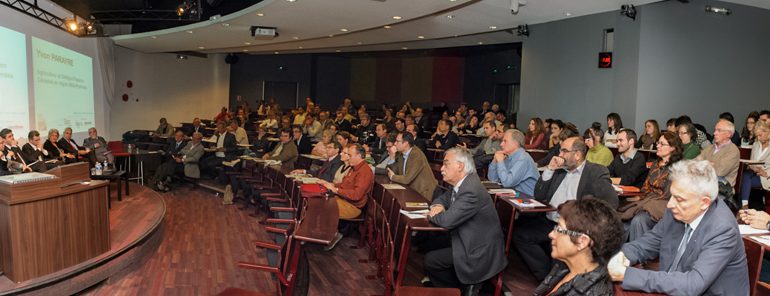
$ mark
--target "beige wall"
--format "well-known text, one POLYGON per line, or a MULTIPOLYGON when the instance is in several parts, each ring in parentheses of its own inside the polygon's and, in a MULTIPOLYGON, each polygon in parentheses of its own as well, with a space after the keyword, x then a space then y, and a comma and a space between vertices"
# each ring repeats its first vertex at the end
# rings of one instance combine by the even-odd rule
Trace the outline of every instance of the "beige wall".
POLYGON ((224 63, 224 55, 209 55, 208 58, 189 57, 185 60, 177 59, 175 54, 147 54, 120 47, 115 49, 116 61, 116 76, 115 98, 111 109, 110 124, 111 138, 118 139, 125 131, 137 129, 148 129, 153 130, 157 127, 159 118, 165 117, 176 127, 181 122, 191 122, 194 117, 213 118, 222 106, 227 106, 229 94, 230 66, 224 63), (124 103, 121 98, 124 93, 129 95, 129 101, 124 103), (132 88, 125 87, 128 79, 134 83, 132 88))

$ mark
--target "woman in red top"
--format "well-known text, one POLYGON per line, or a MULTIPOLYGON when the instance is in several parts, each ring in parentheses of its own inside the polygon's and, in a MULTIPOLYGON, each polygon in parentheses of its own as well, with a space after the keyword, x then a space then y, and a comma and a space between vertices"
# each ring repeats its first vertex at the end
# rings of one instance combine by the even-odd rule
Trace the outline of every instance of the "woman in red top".
POLYGON ((537 117, 530 119, 528 130, 525 136, 525 149, 546 149, 545 132, 543 128, 543 123, 541 119, 537 117))

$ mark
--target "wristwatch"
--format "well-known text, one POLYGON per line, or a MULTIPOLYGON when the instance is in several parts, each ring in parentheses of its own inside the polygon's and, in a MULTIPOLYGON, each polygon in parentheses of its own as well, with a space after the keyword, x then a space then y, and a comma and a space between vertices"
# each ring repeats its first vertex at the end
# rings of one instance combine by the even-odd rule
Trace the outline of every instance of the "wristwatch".
POLYGON ((766 229, 770 230, 770 221, 768 221, 768 223, 766 225, 766 229))

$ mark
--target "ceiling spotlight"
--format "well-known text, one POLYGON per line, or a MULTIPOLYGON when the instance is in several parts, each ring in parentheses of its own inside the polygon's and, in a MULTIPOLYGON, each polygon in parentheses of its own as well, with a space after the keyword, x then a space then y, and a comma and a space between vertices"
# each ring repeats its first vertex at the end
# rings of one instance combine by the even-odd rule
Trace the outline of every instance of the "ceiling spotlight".
POLYGON ((525 24, 523 25, 519 25, 517 28, 517 36, 526 36, 528 37, 530 33, 528 27, 529 26, 525 24))
POLYGON ((725 15, 729 15, 731 14, 731 10, 727 8, 721 7, 716 7, 708 5, 705 6, 705 11, 707 12, 720 14, 725 15))
MULTIPOLYGON (((276 55, 280 53, 277 51, 275 51, 274 54, 276 54, 276 55)), ((291 1, 290 0, 290 2, 291 2, 291 1)))
POLYGON ((76 19, 71 19, 73 20, 67 20, 66 23, 67 28, 72 32, 74 32, 78 31, 79 27, 79 24, 78 24, 76 19))
POLYGON ((495 26, 489 26, 489 29, 494 30, 498 28, 495 26))
POLYGON ((482 45, 485 43, 481 42, 477 42, 478 45, 482 45))
POLYGON ((288 2, 295 2, 298 0, 285 0, 288 2))
POLYGON ((408 47, 402 47, 402 50, 408 50, 408 47))
POLYGON ((418 39, 424 39, 425 37, 421 35, 417 36, 418 39))
POLYGON ((183 4, 180 4, 180 6, 178 6, 176 10, 176 14, 180 17, 181 17, 185 14, 186 10, 186 9, 183 4))
POLYGON ((244 52, 248 52, 250 50, 246 49, 241 50, 244 52))
POLYGON ((386 25, 384 26, 383 27, 383 28, 388 29, 392 28, 390 27, 392 26, 386 25))
POLYGON ((259 12, 261 13, 256 13, 256 15, 260 17, 264 16, 264 13, 259 12))
POLYGON ((194 31, 190 30, 185 31, 189 34, 193 34, 193 32, 194 31))
POLYGON ((363 43, 359 41, 359 42, 356 43, 359 45, 363 44, 363 43))
POLYGON ((181 60, 185 60, 189 58, 185 55, 179 54, 177 54, 177 59, 181 60))
POLYGON ((244 42, 245 45, 251 45, 251 43, 249 42, 244 42))
POLYGON ((571 14, 573 13, 568 12, 564 12, 563 15, 568 17, 573 15, 571 14))
POLYGON ((633 19, 631 20, 635 20, 635 19, 637 12, 634 5, 629 4, 627 5, 622 5, 621 7, 620 14, 627 17, 633 19))
POLYGON ((156 39, 159 37, 155 36, 151 36, 152 39, 156 39))
POLYGON ((400 20, 403 18, 400 16, 393 16, 392 18, 395 20, 400 20))
POLYGON ((455 15, 450 15, 452 14, 445 16, 450 19, 456 18, 455 17, 455 15))
POLYGON ((201 46, 200 46, 197 48, 202 50, 206 48, 202 46, 201 46))
POLYGON ((303 49, 303 46, 298 46, 298 49, 303 49))
POLYGON ((348 32, 349 30, 345 28, 341 28, 340 31, 343 32, 348 32))
POLYGON ((292 39, 297 40, 300 38, 296 36, 295 36, 293 37, 292 38, 292 39))

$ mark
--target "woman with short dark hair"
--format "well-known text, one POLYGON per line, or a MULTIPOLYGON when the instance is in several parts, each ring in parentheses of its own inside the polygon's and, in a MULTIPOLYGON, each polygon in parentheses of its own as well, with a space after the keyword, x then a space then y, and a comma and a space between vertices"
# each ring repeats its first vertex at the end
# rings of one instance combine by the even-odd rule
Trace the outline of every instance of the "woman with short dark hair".
POLYGON ((607 261, 622 247, 624 228, 614 209, 605 202, 594 198, 583 197, 582 199, 568 201, 559 206, 559 213, 560 217, 558 223, 549 234, 552 246, 551 257, 557 260, 546 279, 535 289, 533 295, 614 295, 614 287, 606 268, 607 261))
POLYGON ((696 158, 701 152, 701 147, 693 140, 697 138, 697 131, 692 123, 685 123, 678 126, 677 129, 678 129, 677 133, 682 144, 683 152, 683 159, 687 160, 696 158))
POLYGON ((623 124, 621 119, 618 113, 613 113, 607 114, 607 130, 604 136, 604 145, 610 148, 617 148, 616 140, 617 141, 618 134, 623 128, 623 124))

